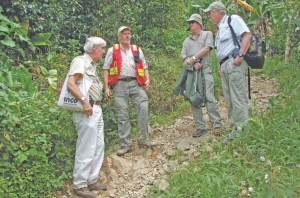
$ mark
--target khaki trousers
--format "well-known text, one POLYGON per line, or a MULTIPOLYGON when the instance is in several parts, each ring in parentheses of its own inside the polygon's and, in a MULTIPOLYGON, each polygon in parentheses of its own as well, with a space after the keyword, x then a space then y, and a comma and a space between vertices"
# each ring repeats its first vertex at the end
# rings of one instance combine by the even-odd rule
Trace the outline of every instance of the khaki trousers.
POLYGON ((225 100, 228 106, 228 119, 231 127, 236 125, 243 126, 247 124, 248 118, 248 100, 246 90, 246 75, 248 67, 246 61, 243 61, 240 66, 233 65, 233 58, 230 58, 222 64, 220 72, 221 72, 222 87, 225 100))
MULTIPOLYGON (((213 77, 211 73, 204 73, 206 90, 206 105, 207 111, 210 121, 213 125, 213 128, 220 127, 222 127, 220 114, 217 108, 217 102, 214 95, 214 81, 213 77)), ((207 129, 204 121, 202 109, 195 108, 195 107, 191 105, 191 110, 194 118, 194 122, 197 129, 201 129, 205 130, 207 129)))
POLYGON ((123 81, 119 81, 115 84, 113 89, 114 95, 114 108, 115 112, 118 122, 118 132, 120 139, 120 146, 132 146, 131 131, 130 119, 129 115, 130 113, 129 104, 129 97, 132 101, 136 112, 136 116, 138 127, 138 131, 139 129, 137 140, 140 141, 149 141, 148 134, 148 108, 149 102, 146 93, 143 88, 139 86, 136 80, 133 80, 129 82, 123 81))

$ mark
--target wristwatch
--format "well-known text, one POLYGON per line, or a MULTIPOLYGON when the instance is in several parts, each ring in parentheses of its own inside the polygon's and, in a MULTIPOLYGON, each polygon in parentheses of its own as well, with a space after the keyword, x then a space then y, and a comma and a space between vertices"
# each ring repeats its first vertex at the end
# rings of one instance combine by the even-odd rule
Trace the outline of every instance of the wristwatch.
POLYGON ((86 98, 84 95, 81 99, 81 102, 83 102, 86 98))
POLYGON ((195 60, 198 58, 194 56, 192 57, 194 61, 195 60))
POLYGON ((239 52, 238 56, 241 57, 246 57, 244 56, 246 55, 241 52, 239 52))

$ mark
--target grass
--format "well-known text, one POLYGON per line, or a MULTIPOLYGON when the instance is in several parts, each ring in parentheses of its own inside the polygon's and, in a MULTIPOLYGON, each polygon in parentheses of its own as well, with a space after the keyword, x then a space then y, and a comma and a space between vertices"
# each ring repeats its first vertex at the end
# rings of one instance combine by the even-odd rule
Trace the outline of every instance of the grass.
POLYGON ((277 91, 283 95, 283 97, 276 97, 269 100, 269 107, 265 112, 261 113, 250 112, 250 116, 249 123, 241 134, 239 138, 233 141, 227 141, 225 137, 218 142, 213 144, 213 150, 209 151, 200 148, 201 154, 199 158, 189 161, 190 165, 187 169, 182 169, 172 173, 166 179, 170 184, 166 191, 163 192, 154 187, 149 190, 147 197, 172 198, 178 197, 182 198, 201 197, 205 198, 240 197, 300 197, 300 132, 299 128, 300 118, 300 74, 299 70, 295 64, 284 65, 281 60, 273 59, 268 59, 265 65, 264 69, 256 71, 257 75, 263 73, 275 78, 279 85, 277 91))

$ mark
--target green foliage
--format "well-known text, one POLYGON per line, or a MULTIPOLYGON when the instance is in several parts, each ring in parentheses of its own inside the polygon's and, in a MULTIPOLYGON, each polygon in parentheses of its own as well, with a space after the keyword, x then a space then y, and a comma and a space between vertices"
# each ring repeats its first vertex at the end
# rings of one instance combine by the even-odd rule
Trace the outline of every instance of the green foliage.
POLYGON ((1 63, 0 72, 1 76, 0 81, 1 92, 0 90, 0 121, 0 148, 1 152, 0 157, 1 175, 0 184, 1 188, 0 193, 1 197, 29 197, 35 197, 46 196, 52 193, 53 189, 59 187, 63 184, 65 179, 70 179, 72 168, 74 149, 75 134, 65 132, 74 131, 72 123, 66 123, 65 120, 71 120, 70 113, 61 111, 57 106, 53 92, 45 92, 42 94, 37 94, 38 88, 38 84, 32 80, 32 76, 23 66, 11 67, 9 61, 1 63), (6 86, 5 82, 9 82, 6 86), (47 185, 44 184, 47 180, 47 185))
POLYGON ((0 43, 4 45, 0 45, 0 49, 3 51, 10 51, 8 50, 4 50, 4 46, 6 48, 13 48, 16 50, 24 57, 25 55, 24 51, 20 46, 18 42, 22 42, 24 41, 30 44, 29 38, 27 37, 26 33, 26 29, 20 25, 11 21, 7 17, 2 14, 3 10, 1 6, 0 7, 0 43))
POLYGON ((34 36, 30 39, 32 44, 36 46, 52 45, 51 44, 51 42, 49 40, 51 36, 51 33, 40 33, 34 36))
POLYGON ((144 0, 134 1, 112 1, 108 0, 100 1, 91 1, 87 2, 83 0, 56 0, 52 1, 42 0, 44 1, 35 0, 28 2, 20 0, 12 1, 7 10, 8 17, 28 18, 31 21, 28 33, 30 37, 35 36, 40 33, 47 32, 51 32, 54 40, 58 42, 57 45, 66 47, 68 39, 75 39, 83 43, 88 36, 93 35, 97 35, 103 37, 110 45, 116 42, 117 35, 117 28, 122 25, 129 25, 133 30, 133 35, 132 42, 136 43, 142 46, 152 48, 162 47, 162 41, 160 38, 161 33, 160 29, 168 26, 172 20, 171 15, 172 10, 171 5, 176 3, 172 3, 168 0, 157 0, 149 2, 144 0), (151 29, 152 31, 146 31, 151 29))

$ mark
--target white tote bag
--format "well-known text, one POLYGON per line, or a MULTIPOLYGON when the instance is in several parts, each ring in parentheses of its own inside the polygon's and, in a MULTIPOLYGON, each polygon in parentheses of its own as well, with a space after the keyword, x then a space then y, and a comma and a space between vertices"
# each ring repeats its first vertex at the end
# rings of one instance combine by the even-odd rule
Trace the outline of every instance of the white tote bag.
MULTIPOLYGON (((83 106, 81 102, 75 97, 72 94, 68 89, 67 87, 67 83, 69 76, 69 74, 68 74, 64 82, 61 92, 58 102, 58 106, 59 106, 67 110, 83 112, 83 106)), ((83 95, 87 98, 89 98, 88 93, 93 81, 88 77, 84 76, 76 82, 76 84, 80 90, 83 95)))

